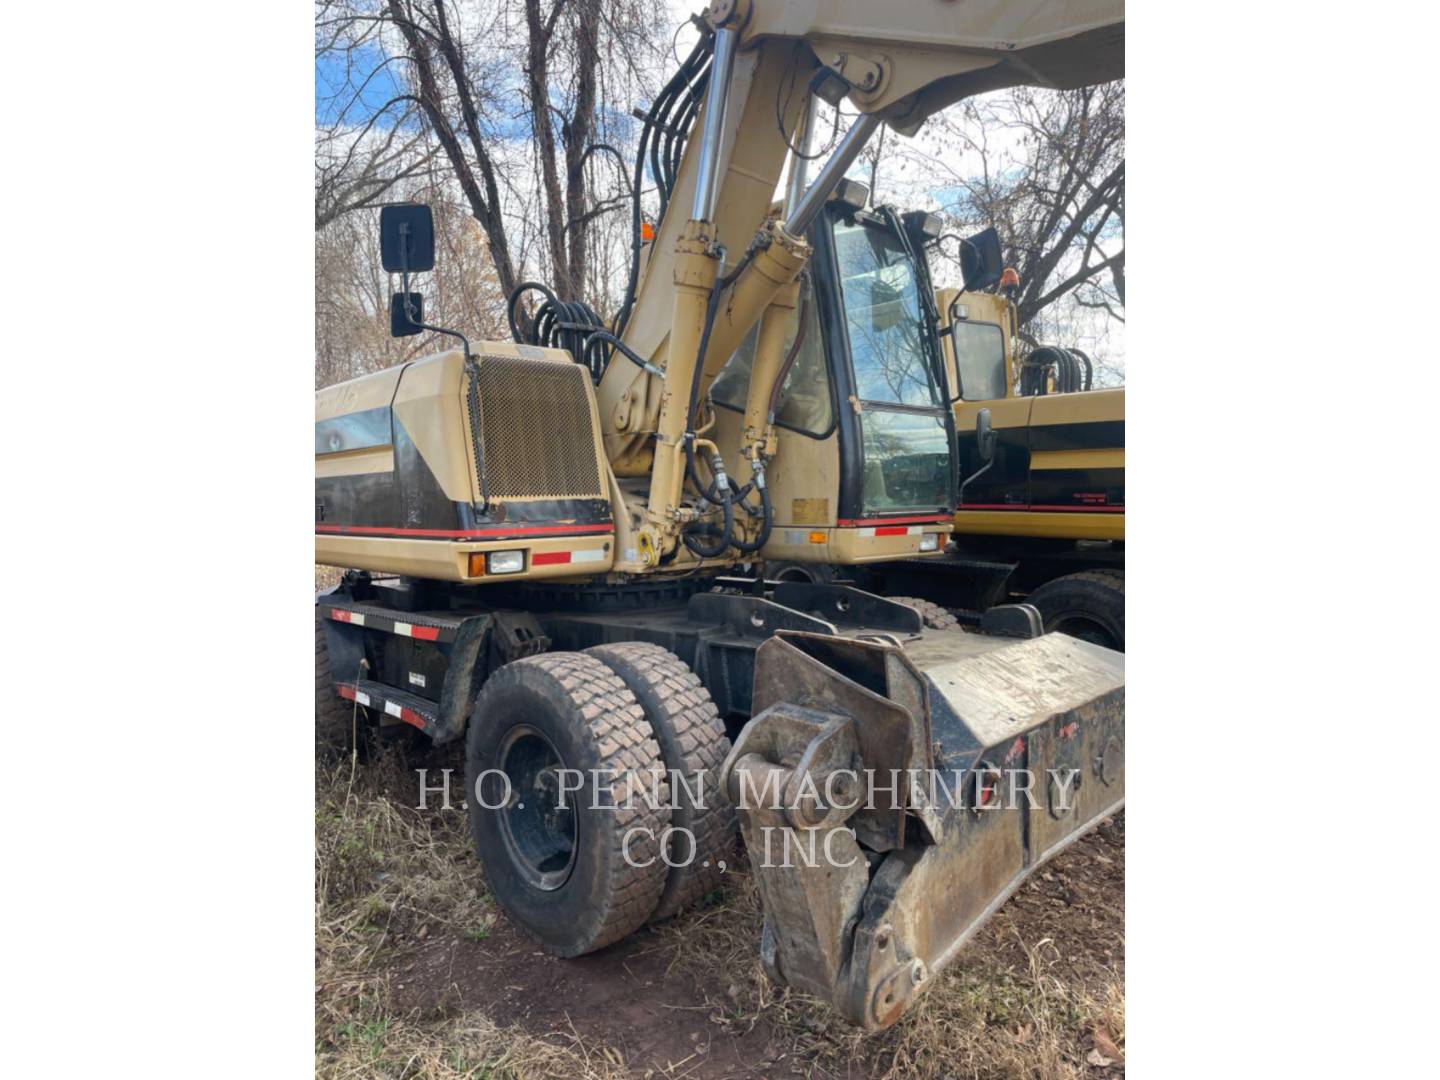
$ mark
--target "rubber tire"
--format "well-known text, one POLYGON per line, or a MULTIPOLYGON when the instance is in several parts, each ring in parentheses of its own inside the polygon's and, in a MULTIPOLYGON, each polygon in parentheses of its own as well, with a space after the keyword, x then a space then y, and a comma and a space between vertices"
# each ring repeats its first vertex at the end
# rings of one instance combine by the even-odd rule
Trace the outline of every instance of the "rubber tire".
MULTIPOLYGON (((466 789, 472 836, 490 891, 508 914, 554 955, 574 958, 620 940, 644 924, 664 890, 668 868, 660 858, 659 838, 670 820, 668 782, 659 783, 657 808, 638 795, 626 806, 608 786, 592 787, 592 770, 614 770, 619 778, 634 769, 649 788, 650 769, 663 769, 659 745, 639 703, 616 674, 598 659, 576 652, 552 652, 508 663, 491 676, 477 697, 466 738, 466 789), (535 887, 517 871, 502 837, 498 810, 486 810, 475 795, 475 782, 483 770, 498 767, 498 751, 507 732, 522 722, 542 732, 559 754, 563 767, 583 770, 587 782, 575 796, 577 841, 574 867, 563 885, 551 891, 535 887), (623 847, 628 831, 638 828, 649 831, 633 835, 628 863, 623 847)), ((626 792, 624 779, 617 779, 618 795, 626 792)))
POLYGON ((948 610, 932 602, 920 598, 904 596, 894 596, 887 599, 912 607, 921 614, 923 626, 934 629, 959 629, 961 624, 958 619, 948 610))
POLYGON ((1061 629, 1067 622, 1083 620, 1093 624, 1109 638, 1108 647, 1124 652, 1124 573, 1117 570, 1091 570, 1072 574, 1051 580, 1033 591, 1024 600, 1039 609, 1046 632, 1069 632, 1061 629))
POLYGON ((340 697, 336 690, 329 656, 324 617, 316 607, 316 652, 315 663, 316 685, 316 703, 315 724, 317 753, 331 752, 347 749, 350 745, 355 707, 351 703, 340 697))
POLYGON ((818 584, 828 584, 834 581, 837 575, 834 567, 829 564, 784 561, 766 565, 764 572, 766 580, 775 581, 793 581, 818 584))
POLYGON ((631 642, 591 647, 585 652, 600 659, 621 678, 639 702, 654 731, 667 771, 685 776, 687 785, 671 784, 671 827, 688 830, 695 840, 692 854, 683 835, 672 839, 671 861, 690 855, 688 864, 670 867, 664 890, 649 922, 659 922, 700 901, 708 893, 719 886, 724 870, 720 863, 730 864, 737 833, 735 810, 718 782, 720 768, 732 748, 710 693, 682 659, 655 643, 631 642), (699 807, 692 802, 690 787, 698 788, 699 807))

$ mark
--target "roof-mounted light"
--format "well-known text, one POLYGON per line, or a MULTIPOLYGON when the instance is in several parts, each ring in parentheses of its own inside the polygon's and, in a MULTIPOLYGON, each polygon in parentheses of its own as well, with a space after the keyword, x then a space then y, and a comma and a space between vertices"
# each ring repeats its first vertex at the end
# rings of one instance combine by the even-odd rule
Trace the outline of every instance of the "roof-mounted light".
POLYGON ((922 236, 925 240, 930 241, 936 240, 942 235, 943 221, 938 214, 915 210, 906 213, 901 217, 907 229, 922 236))
POLYGON ((834 198, 854 210, 864 210, 869 200, 869 187, 862 182, 847 178, 842 178, 837 185, 833 194, 834 198))

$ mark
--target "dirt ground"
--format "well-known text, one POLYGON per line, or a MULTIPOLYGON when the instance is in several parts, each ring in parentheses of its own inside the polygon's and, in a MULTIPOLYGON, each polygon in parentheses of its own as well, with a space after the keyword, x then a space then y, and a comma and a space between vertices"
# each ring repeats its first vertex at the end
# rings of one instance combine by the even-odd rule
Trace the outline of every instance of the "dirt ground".
POLYGON ((1118 815, 1048 865, 1003 907, 894 1029, 875 1035, 858 1034, 812 998, 770 985, 758 964, 760 913, 756 893, 742 854, 721 893, 703 907, 594 955, 567 961, 550 957, 503 915, 486 893, 460 809, 418 811, 417 768, 428 768, 432 785, 443 767, 464 771, 456 753, 402 745, 317 769, 317 1072, 324 1076, 451 1077, 777 1077, 1098 1078, 1124 1075, 1124 822, 1118 815))

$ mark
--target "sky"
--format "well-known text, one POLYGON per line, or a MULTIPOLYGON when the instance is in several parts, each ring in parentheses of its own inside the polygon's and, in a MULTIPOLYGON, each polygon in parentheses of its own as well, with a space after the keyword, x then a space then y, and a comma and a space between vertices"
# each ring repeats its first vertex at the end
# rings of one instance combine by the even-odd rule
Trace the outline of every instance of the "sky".
POLYGON ((371 44, 356 50, 354 61, 357 80, 369 77, 356 97, 353 87, 349 93, 341 94, 347 85, 346 57, 339 53, 325 53, 317 56, 315 71, 315 118, 318 125, 330 125, 341 119, 340 112, 348 107, 348 118, 354 120, 368 119, 374 112, 404 90, 393 75, 394 64, 381 66, 383 55, 378 46, 371 44))

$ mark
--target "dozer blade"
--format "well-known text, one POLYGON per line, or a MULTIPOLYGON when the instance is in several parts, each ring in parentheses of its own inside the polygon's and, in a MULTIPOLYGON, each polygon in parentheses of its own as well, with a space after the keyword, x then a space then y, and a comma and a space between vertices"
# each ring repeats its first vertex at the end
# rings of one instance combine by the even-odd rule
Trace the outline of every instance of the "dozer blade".
POLYGON ((853 1024, 877 1030, 895 1023, 917 994, 1037 866, 1122 807, 1124 795, 1123 655, 1058 633, 1021 641, 939 630, 906 644, 783 631, 760 647, 756 660, 753 717, 740 734, 720 776, 735 803, 765 912, 761 955, 770 978, 824 998, 853 1024))

